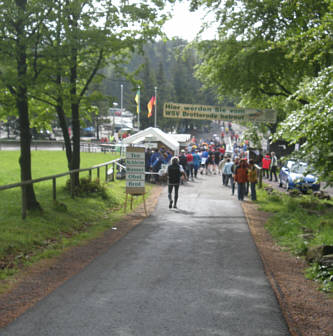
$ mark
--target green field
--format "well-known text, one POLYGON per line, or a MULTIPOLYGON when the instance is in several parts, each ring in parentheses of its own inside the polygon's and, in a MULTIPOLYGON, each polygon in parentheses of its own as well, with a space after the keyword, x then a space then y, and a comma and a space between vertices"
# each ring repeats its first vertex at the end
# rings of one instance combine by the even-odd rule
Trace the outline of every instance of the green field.
MULTIPOLYGON (((100 180, 103 192, 86 195, 72 199, 65 187, 68 176, 57 179, 57 203, 52 200, 52 180, 35 184, 36 196, 42 207, 42 211, 29 212, 25 221, 21 217, 21 188, 0 191, 0 279, 5 279, 16 272, 18 268, 45 257, 53 256, 60 253, 66 247, 77 244, 86 239, 96 237, 124 216, 122 208, 125 197, 125 180, 104 183, 105 169, 101 167, 100 180)), ((67 164, 65 153, 56 151, 37 151, 32 153, 32 170, 33 178, 37 178, 67 172, 67 164)), ((19 182, 20 171, 18 161, 19 153, 10 151, 0 151, 0 185, 4 185, 19 182)), ((100 153, 81 153, 81 168, 86 168, 115 159, 115 155, 100 153)), ((94 170, 92 180, 96 179, 97 170, 94 170)), ((135 206, 141 201, 138 197, 134 201, 135 206)), ((88 177, 88 172, 84 172, 81 177, 88 177)))
MULTIPOLYGON (((32 169, 32 178, 35 179, 40 177, 62 173, 68 171, 67 164, 66 155, 64 151, 31 151, 32 169)), ((0 151, 0 185, 10 184, 20 181, 19 154, 19 151, 0 151)), ((112 160, 118 157, 118 154, 102 153, 81 153, 81 168, 85 168, 112 160)))

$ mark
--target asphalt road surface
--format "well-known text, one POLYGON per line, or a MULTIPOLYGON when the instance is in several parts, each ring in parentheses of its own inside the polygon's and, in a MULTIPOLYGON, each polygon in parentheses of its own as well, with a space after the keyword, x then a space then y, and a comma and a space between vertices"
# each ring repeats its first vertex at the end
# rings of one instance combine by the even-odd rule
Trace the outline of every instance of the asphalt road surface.
POLYGON ((180 188, 179 209, 169 209, 166 188, 162 194, 154 213, 109 249, 107 253, 97 258, 82 271, 34 306, 6 328, 0 330, 1 336, 134 336, 195 336, 266 336, 290 335, 274 294, 264 273, 263 266, 251 236, 240 204, 236 197, 231 195, 230 188, 222 187, 220 176, 201 176, 198 180, 180 188))

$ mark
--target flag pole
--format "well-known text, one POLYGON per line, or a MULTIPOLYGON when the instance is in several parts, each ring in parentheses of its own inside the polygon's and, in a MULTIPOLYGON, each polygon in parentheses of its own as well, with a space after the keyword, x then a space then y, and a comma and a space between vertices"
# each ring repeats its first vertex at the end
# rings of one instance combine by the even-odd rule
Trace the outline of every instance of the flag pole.
POLYGON ((157 125, 157 88, 155 85, 155 109, 154 122, 154 126, 156 129, 157 125))
POLYGON ((138 86, 138 100, 137 105, 138 121, 138 129, 140 132, 140 86, 138 86))

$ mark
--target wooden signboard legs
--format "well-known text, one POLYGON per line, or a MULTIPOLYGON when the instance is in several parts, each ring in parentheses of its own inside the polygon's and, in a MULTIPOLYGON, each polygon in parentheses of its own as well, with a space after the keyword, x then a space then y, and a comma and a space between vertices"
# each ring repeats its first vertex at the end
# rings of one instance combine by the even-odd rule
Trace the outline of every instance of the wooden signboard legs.
POLYGON ((145 198, 145 193, 132 193, 126 192, 126 194, 124 206, 124 211, 126 214, 127 209, 128 195, 130 195, 130 210, 132 210, 133 206, 133 197, 136 196, 141 196, 143 197, 144 209, 146 216, 148 216, 146 205, 145 198))

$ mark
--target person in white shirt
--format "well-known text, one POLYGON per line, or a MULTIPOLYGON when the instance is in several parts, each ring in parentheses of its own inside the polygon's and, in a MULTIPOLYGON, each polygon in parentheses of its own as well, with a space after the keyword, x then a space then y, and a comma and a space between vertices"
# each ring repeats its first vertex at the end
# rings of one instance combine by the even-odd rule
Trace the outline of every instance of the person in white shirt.
POLYGON ((276 172, 277 170, 278 164, 278 160, 276 154, 275 156, 275 152, 272 152, 271 155, 270 172, 270 181, 272 181, 273 174, 274 174, 275 180, 276 183, 278 181, 276 172))
POLYGON ((226 164, 225 162, 223 169, 223 172, 222 172, 225 177, 225 186, 229 186, 228 185, 230 179, 231 186, 232 186, 234 182, 233 183, 232 167, 234 163, 229 159, 231 158, 227 158, 226 164))

